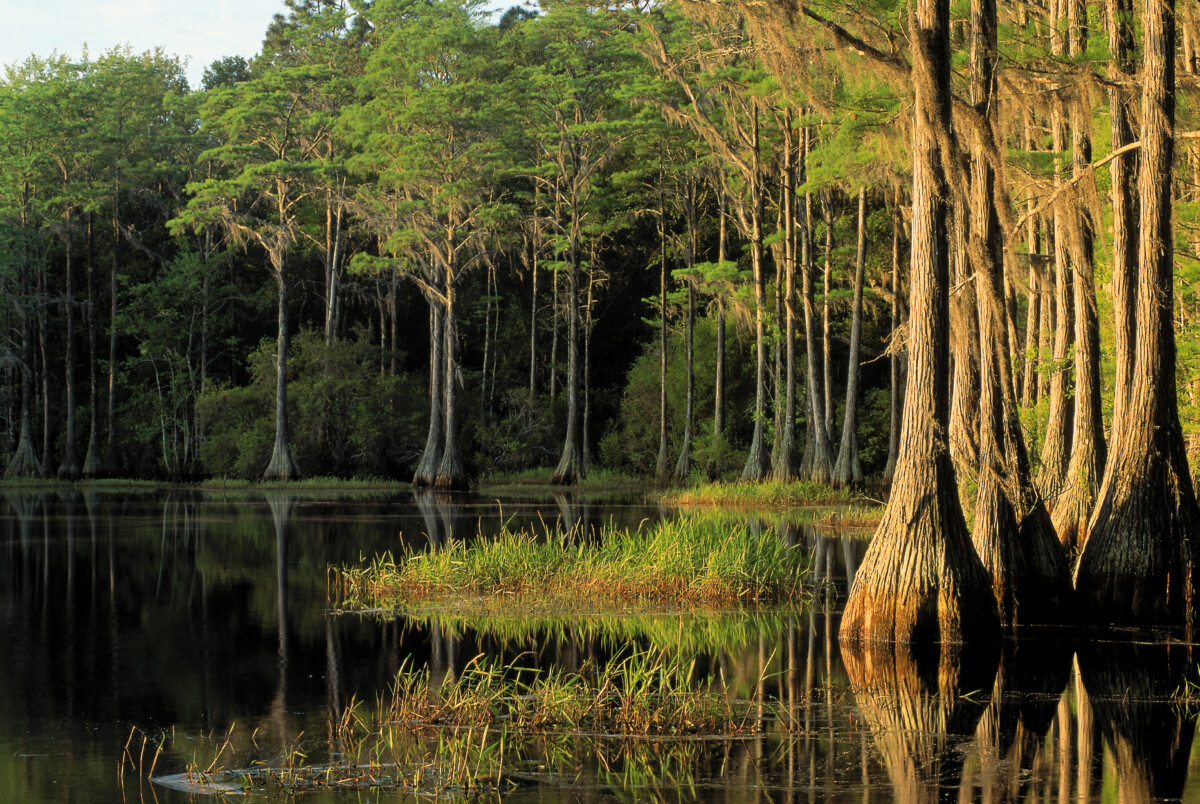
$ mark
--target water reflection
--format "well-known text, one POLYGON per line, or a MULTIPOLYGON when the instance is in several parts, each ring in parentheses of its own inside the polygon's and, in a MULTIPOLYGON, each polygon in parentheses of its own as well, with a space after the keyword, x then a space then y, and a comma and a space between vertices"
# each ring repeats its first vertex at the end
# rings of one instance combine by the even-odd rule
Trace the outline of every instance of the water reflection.
POLYGON ((645 798, 798 801, 1200 800, 1187 766, 1196 755, 1193 713, 1169 700, 1195 662, 1186 646, 1086 643, 1079 648, 1047 640, 1008 645, 1002 655, 980 661, 948 650, 931 657, 887 650, 842 655, 836 638, 840 608, 866 542, 787 516, 755 519, 761 538, 778 538, 812 552, 815 604, 784 611, 659 612, 613 617, 496 612, 473 620, 429 616, 385 618, 331 613, 326 598, 326 566, 382 553, 486 537, 506 520, 519 527, 576 527, 588 535, 610 520, 630 526, 672 514, 652 505, 608 505, 567 495, 497 500, 424 493, 345 499, 269 494, 210 496, 193 492, 125 495, 72 491, 37 493, 9 490, 0 506, 0 801, 58 801, 67 784, 88 802, 120 801, 114 767, 133 725, 151 734, 175 734, 161 767, 176 771, 194 757, 202 735, 236 728, 238 749, 263 759, 278 756, 302 738, 315 759, 350 704, 386 694, 400 670, 428 668, 435 680, 455 680, 477 655, 569 669, 593 667, 633 645, 678 653, 693 662, 695 682, 724 696, 763 727, 751 737, 696 743, 629 746, 582 743, 562 749, 573 771, 560 777, 540 776, 514 800, 645 798))

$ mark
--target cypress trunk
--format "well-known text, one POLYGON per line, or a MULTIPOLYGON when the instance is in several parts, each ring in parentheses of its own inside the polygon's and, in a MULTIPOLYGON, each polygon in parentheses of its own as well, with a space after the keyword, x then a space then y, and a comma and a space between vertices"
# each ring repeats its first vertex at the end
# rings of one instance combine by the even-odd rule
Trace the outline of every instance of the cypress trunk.
POLYGON ((430 310, 430 361, 429 366, 430 388, 429 398, 430 408, 430 418, 425 445, 414 474, 413 485, 419 488, 432 487, 441 461, 441 454, 444 444, 443 416, 444 412, 444 384, 445 380, 444 365, 444 325, 443 304, 437 296, 435 287, 434 292, 428 295, 430 310))
MULTIPOLYGON (((1046 500, 1053 500, 1059 495, 1066 480, 1071 451, 1071 439, 1073 428, 1074 398, 1070 387, 1073 361, 1074 313, 1068 227, 1072 225, 1067 218, 1075 213, 1073 201, 1061 200, 1054 205, 1053 233, 1055 276, 1055 318, 1053 356, 1054 366, 1050 375, 1049 404, 1046 436, 1041 455, 1042 468, 1038 480, 1041 493, 1046 500)), ((1060 153, 1066 149, 1066 131, 1060 104, 1055 102, 1052 115, 1054 150, 1060 153)))
POLYGON ((567 276, 568 320, 567 423, 562 454, 551 481, 555 485, 569 485, 577 483, 585 474, 580 404, 581 366, 580 342, 579 275, 578 240, 573 238, 570 248, 570 263, 567 276))
POLYGON ((858 200, 857 249, 846 395, 843 426, 838 457, 834 467, 832 479, 835 486, 844 486, 863 481, 863 474, 858 453, 857 430, 858 389, 860 374, 859 360, 861 344, 863 293, 865 277, 866 241, 866 187, 860 187, 858 200))
POLYGON ((95 292, 95 270, 94 221, 93 212, 89 210, 87 214, 87 288, 86 317, 88 352, 89 390, 89 429, 88 444, 82 468, 82 475, 89 478, 99 476, 103 471, 98 435, 99 407, 98 329, 95 292))
POLYGON ((442 369, 444 418, 443 429, 444 442, 433 485, 439 490, 464 490, 470 486, 461 456, 458 428, 458 391, 459 382, 457 326, 456 321, 456 305, 455 270, 446 271, 445 284, 445 307, 442 333, 444 342, 442 351, 444 362, 442 369))
POLYGON ((842 619, 840 633, 843 643, 995 641, 999 634, 999 618, 988 576, 967 534, 947 439, 949 420, 949 317, 950 247, 947 223, 951 190, 945 167, 952 157, 950 91, 949 0, 914 0, 911 18, 915 99, 909 360, 910 383, 907 391, 896 472, 887 508, 856 575, 842 619))
POLYGON ((1095 622, 1177 625, 1194 624, 1200 518, 1188 466, 1176 399, 1175 342, 1173 324, 1173 228, 1172 223, 1175 102, 1175 6, 1173 0, 1145 0, 1142 87, 1139 241, 1139 269, 1135 315, 1135 351, 1122 435, 1109 458, 1090 531, 1076 570, 1076 586, 1082 605, 1095 622))
POLYGON ((795 479, 797 458, 795 429, 796 413, 796 393, 795 348, 796 334, 795 275, 797 236, 795 221, 795 196, 796 170, 792 132, 792 117, 790 109, 785 118, 784 162, 781 177, 782 184, 781 213, 783 218, 782 269, 782 285, 777 279, 777 319, 783 335, 782 364, 777 360, 777 378, 781 370, 783 375, 782 404, 780 404, 780 383, 777 379, 776 407, 777 433, 772 463, 772 475, 777 480, 785 482, 795 479))
POLYGON ((821 360, 820 341, 815 303, 815 260, 812 221, 812 195, 806 192, 803 208, 802 273, 802 288, 810 413, 809 422, 811 433, 807 440, 803 465, 807 479, 823 483, 829 482, 833 466, 832 450, 824 412, 824 373, 821 360))
POLYGON ((753 431, 746 462, 741 475, 742 480, 761 480, 770 473, 770 456, 765 444, 767 349, 765 327, 765 309, 766 305, 762 225, 763 215, 763 192, 760 169, 758 105, 754 103, 753 110, 752 149, 753 157, 750 181, 751 231, 751 257, 753 273, 755 304, 755 347, 756 353, 755 398, 753 418, 753 431))
POLYGON ((892 216, 893 227, 892 250, 892 278, 891 329, 893 342, 890 347, 889 439, 888 456, 882 477, 884 482, 890 484, 894 476, 897 459, 902 406, 903 382, 901 357, 895 340, 900 330, 900 239, 901 221, 899 207, 899 194, 898 192, 892 216))
POLYGON ((271 458, 263 476, 263 480, 295 480, 300 478, 300 469, 291 451, 288 430, 287 397, 287 363, 289 346, 287 312, 288 293, 286 265, 282 256, 272 255, 278 292, 278 321, 275 411, 275 439, 271 458))

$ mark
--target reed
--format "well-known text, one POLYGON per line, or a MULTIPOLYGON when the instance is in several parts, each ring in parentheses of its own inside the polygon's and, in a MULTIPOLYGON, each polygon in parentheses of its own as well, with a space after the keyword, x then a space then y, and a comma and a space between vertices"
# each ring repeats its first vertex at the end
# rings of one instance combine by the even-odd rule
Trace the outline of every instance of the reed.
POLYGON ((397 561, 388 556, 330 570, 331 596, 339 607, 363 609, 391 608, 418 603, 441 602, 461 603, 466 595, 482 598, 492 604, 574 608, 584 605, 629 606, 763 604, 802 600, 812 559, 802 547, 790 546, 772 532, 755 532, 745 523, 726 516, 686 516, 676 520, 631 529, 607 526, 594 536, 558 530, 543 538, 527 530, 504 529, 496 538, 472 543, 453 542, 439 550, 408 551, 397 561))

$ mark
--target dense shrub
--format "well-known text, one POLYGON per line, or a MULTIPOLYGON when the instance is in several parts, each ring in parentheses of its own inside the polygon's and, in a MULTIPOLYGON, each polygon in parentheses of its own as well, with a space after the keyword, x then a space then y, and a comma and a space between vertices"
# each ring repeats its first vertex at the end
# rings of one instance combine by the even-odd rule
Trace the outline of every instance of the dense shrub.
MULTIPOLYGON (((392 377, 381 372, 376 347, 362 343, 340 342, 327 349, 318 333, 303 332, 292 339, 289 356, 288 410, 291 443, 304 474, 343 477, 405 477, 411 472, 423 444, 428 413, 428 396, 425 377, 408 375, 392 377)), ((218 387, 202 395, 198 407, 208 433, 200 452, 205 471, 216 476, 258 478, 269 460, 274 438, 274 397, 275 389, 274 340, 265 340, 250 359, 251 383, 244 387, 218 387)))

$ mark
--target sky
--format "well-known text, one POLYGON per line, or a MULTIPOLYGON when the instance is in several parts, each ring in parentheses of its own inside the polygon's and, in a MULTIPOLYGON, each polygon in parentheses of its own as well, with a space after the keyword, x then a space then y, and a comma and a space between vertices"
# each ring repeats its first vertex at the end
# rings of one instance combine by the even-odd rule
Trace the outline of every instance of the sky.
MULTIPOLYGON (((5 22, 0 37, 0 66, 23 61, 31 54, 46 57, 56 52, 71 58, 81 57, 85 46, 94 57, 120 45, 129 45, 137 54, 157 47, 186 59, 189 84, 198 89, 204 68, 223 56, 241 55, 249 59, 259 51, 264 33, 274 14, 285 10, 283 0, 32 0, 0 0, 0 19, 5 22)), ((503 9, 513 4, 512 0, 489 0, 488 7, 503 9)))

